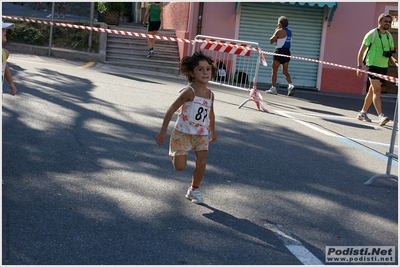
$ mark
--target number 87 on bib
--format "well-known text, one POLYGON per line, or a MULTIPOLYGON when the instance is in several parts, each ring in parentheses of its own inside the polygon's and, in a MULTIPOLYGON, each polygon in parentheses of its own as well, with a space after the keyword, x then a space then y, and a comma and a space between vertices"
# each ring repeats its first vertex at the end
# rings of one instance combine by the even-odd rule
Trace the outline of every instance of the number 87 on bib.
POLYGON ((203 126, 208 126, 210 122, 209 117, 209 110, 211 109, 211 105, 210 101, 202 99, 204 100, 201 102, 194 101, 192 102, 192 106, 189 118, 190 122, 195 122, 193 123, 199 124, 203 126))

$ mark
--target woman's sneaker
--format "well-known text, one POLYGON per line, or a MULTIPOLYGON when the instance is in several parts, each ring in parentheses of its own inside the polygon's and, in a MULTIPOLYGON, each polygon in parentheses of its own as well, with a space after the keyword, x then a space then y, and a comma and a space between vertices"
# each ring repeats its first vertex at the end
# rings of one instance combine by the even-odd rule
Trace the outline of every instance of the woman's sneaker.
POLYGON ((383 126, 388 122, 390 121, 389 117, 388 117, 383 114, 382 113, 379 117, 379 126, 383 126))
POLYGON ((199 190, 200 189, 194 189, 190 187, 189 188, 187 192, 186 197, 186 198, 197 204, 201 204, 204 203, 203 199, 199 190))
POLYGON ((369 118, 366 113, 367 112, 360 112, 357 117, 358 120, 363 121, 371 122, 371 118, 370 120, 369 118))

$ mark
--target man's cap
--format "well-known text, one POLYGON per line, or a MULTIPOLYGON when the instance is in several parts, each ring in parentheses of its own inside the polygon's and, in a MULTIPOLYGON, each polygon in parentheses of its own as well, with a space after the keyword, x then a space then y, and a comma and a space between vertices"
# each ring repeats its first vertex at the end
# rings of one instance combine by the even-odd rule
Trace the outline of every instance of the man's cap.
POLYGON ((15 27, 15 24, 13 23, 4 23, 2 20, 2 29, 11 29, 15 27))
POLYGON ((390 17, 392 20, 392 16, 386 13, 382 13, 378 18, 378 22, 379 22, 385 17, 390 17))

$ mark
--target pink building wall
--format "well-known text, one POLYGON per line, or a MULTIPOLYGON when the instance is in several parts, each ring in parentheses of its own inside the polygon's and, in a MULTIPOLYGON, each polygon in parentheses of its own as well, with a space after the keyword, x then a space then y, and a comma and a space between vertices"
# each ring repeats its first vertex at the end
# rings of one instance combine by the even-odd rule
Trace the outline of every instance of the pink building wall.
MULTIPOLYGON (((176 37, 183 39, 189 39, 188 25, 190 18, 190 8, 191 2, 171 2, 163 5, 163 28, 168 29, 174 29, 176 32, 176 37)), ((180 58, 186 55, 187 45, 183 43, 178 42, 178 49, 180 54, 180 58)))
MULTIPOLYGON (((203 35, 214 36, 232 39, 235 34, 236 20, 235 7, 234 2, 204 2, 203 11, 201 33, 203 35)), ((164 28, 169 29, 175 29, 177 37, 182 39, 193 40, 197 34, 197 30, 199 13, 199 2, 171 2, 164 5, 163 10, 163 20, 164 28)), ((178 43, 178 47, 181 59, 184 56, 189 55, 192 51, 191 45, 184 43, 178 43)))
POLYGON ((220 3, 212 2, 204 2, 203 22, 202 35, 206 35, 220 37, 225 38, 234 39, 235 35, 236 21, 235 6, 234 2, 218 2, 220 3), (218 18, 218 23, 215 22, 215 18, 218 18))
MULTIPOLYGON (((352 67, 356 67, 357 63, 357 55, 363 39, 367 32, 378 25, 377 20, 378 16, 385 11, 385 6, 393 6, 398 3, 382 2, 339 2, 331 24, 327 29, 325 43, 325 49, 323 57, 324 61, 330 62, 352 67)), ((320 91, 329 92, 335 92, 355 94, 364 94, 366 91, 367 78, 365 74, 362 78, 358 78, 353 70, 324 65, 322 69, 321 84, 320 91)))

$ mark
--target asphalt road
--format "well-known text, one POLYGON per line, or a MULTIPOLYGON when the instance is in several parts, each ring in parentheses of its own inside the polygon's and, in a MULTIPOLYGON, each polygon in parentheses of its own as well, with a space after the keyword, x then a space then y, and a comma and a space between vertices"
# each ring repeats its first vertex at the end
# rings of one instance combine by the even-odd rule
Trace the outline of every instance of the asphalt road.
MULTIPOLYGON (((215 94, 217 142, 210 145, 207 170, 201 188, 206 205, 197 205, 186 200, 185 195, 194 165, 193 153, 189 158, 187 170, 180 173, 174 171, 168 155, 168 146, 158 147, 154 140, 166 111, 186 82, 180 77, 155 75, 151 73, 134 73, 129 70, 101 64, 92 64, 28 55, 12 54, 9 63, 19 91, 15 97, 4 93, 2 120, 3 132, 2 175, 5 183, 2 188, 2 264, 22 265, 113 264, 147 264, 280 265, 325 264, 325 246, 396 246, 396 265, 398 237, 398 183, 392 179, 379 179, 370 186, 363 185, 373 175, 385 172, 393 121, 382 127, 377 127, 377 117, 370 108, 372 123, 360 122, 355 118, 363 100, 362 96, 339 95, 297 90, 293 97, 267 95, 263 93, 269 114, 258 111, 251 101, 239 110, 237 106, 247 98, 248 92, 210 84, 215 94)), ((393 117, 396 99, 386 96, 383 100, 384 112, 393 117)), ((398 176, 398 164, 395 160, 391 172, 398 176)))

